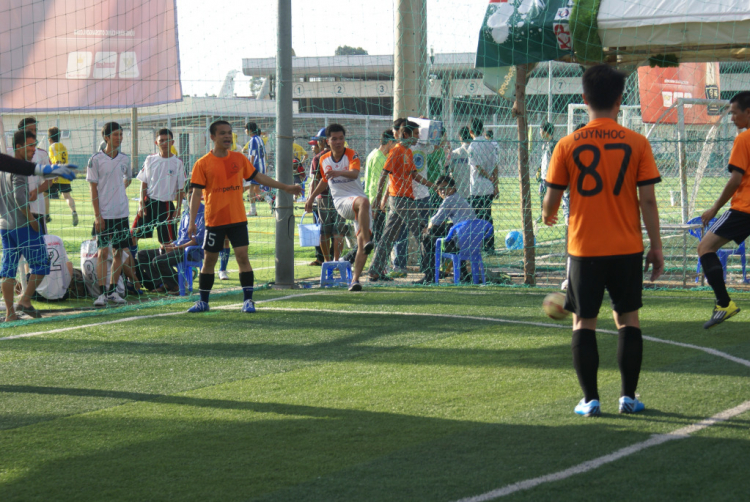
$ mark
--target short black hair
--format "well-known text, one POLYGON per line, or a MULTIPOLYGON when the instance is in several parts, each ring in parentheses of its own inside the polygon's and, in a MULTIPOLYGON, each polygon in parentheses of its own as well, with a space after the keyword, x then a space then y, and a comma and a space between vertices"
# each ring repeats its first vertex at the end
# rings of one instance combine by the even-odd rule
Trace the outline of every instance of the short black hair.
POLYGON ((384 131, 381 135, 381 139, 380 141, 381 145, 385 145, 390 142, 395 141, 395 137, 393 131, 390 129, 384 131))
POLYGON ((122 130, 122 128, 119 123, 115 122, 109 122, 105 123, 102 129, 102 137, 104 138, 108 137, 114 132, 118 130, 122 130))
POLYGON ((491 139, 493 139, 494 135, 493 131, 489 129, 487 130, 486 130, 484 134, 486 138, 491 139))
POLYGON ((346 133, 344 126, 340 124, 334 123, 329 125, 326 129, 326 137, 329 138, 331 137, 331 133, 336 132, 342 132, 345 137, 346 133))
POLYGON ((576 131, 586 126, 588 124, 586 123, 581 123, 575 127, 574 131, 576 131))
POLYGON ((407 122, 407 118, 397 118, 393 123, 392 129, 395 130, 400 130, 403 125, 403 124, 407 122))
POLYGON ((33 117, 27 117, 23 119, 18 123, 18 130, 24 130, 27 126, 37 124, 37 120, 33 117))
POLYGON ((23 130, 19 130, 14 133, 13 140, 13 149, 15 150, 19 145, 23 147, 26 145, 28 139, 30 138, 35 140, 36 136, 29 132, 23 130))
POLYGON ((405 120, 403 124, 401 126, 401 130, 403 133, 407 133, 410 137, 412 136, 414 131, 419 129, 419 124, 415 122, 411 121, 405 120))
POLYGON ((590 67, 586 70, 582 78, 583 94, 592 110, 603 111, 612 109, 618 99, 623 93, 625 86, 626 75, 621 72, 605 64, 601 64, 590 67))
POLYGON ((167 128, 161 128, 157 133, 157 137, 163 135, 167 135, 171 138, 169 139, 173 139, 173 134, 171 130, 167 128))
POLYGON ((444 183, 446 183, 448 187, 454 188, 455 186, 455 181, 451 176, 447 175, 443 175, 436 179, 434 183, 439 186, 440 185, 444 183))
POLYGON ((60 131, 58 127, 52 127, 48 129, 48 141, 51 143, 55 143, 59 142, 60 138, 60 131))
POLYGON ((750 91, 743 91, 736 94, 730 99, 730 103, 736 103, 740 110, 744 111, 750 107, 750 91))
POLYGON ((483 122, 480 118, 476 117, 472 119, 471 124, 471 129, 475 135, 477 135, 481 134, 484 128, 484 126, 483 122))
POLYGON ((215 135, 217 127, 221 125, 228 125, 231 129, 231 124, 228 122, 224 120, 217 120, 210 125, 209 131, 211 135, 215 135))
POLYGON ((470 130, 468 126, 464 126, 459 129, 459 137, 462 142, 468 142, 472 139, 471 137, 470 130))
POLYGON ((250 121, 245 125, 245 130, 251 132, 249 133, 258 134, 260 133, 260 131, 256 122, 250 121))
POLYGON ((540 128, 542 132, 552 136, 554 136, 555 129, 553 124, 549 122, 546 121, 542 122, 542 123, 540 128))

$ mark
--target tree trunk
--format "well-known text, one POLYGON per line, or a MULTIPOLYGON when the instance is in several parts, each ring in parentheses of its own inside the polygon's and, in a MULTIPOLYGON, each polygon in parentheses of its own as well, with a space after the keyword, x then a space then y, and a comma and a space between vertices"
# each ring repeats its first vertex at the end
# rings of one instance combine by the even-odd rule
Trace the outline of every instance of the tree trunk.
POLYGON ((517 66, 516 85, 516 98, 513 108, 513 113, 517 120, 518 132, 518 165, 521 197, 520 201, 522 214, 524 247, 524 284, 535 286, 535 242, 534 237, 529 168, 529 159, 525 97, 528 68, 526 64, 517 66))

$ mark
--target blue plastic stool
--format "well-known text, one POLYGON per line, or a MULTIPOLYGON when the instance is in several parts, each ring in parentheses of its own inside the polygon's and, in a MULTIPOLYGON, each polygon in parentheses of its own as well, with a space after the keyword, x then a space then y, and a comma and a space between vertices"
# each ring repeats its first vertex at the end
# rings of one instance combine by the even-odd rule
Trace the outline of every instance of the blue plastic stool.
POLYGON ((190 294, 193 292, 193 277, 192 268, 195 267, 200 270, 202 267, 203 251, 201 246, 188 246, 184 252, 184 259, 177 265, 178 273, 178 283, 180 296, 186 296, 186 285, 190 294), (190 260, 191 252, 194 258, 197 257, 197 259, 190 260))
MULTIPOLYGON (((742 282, 746 284, 750 284, 750 280, 747 276, 746 265, 746 251, 745 244, 743 241, 737 248, 723 249, 719 249, 716 253, 721 263, 723 270, 723 278, 726 280, 728 257, 734 255, 740 256, 742 275, 742 282)), ((718 219, 713 217, 705 228, 693 228, 689 230, 689 234, 700 240, 705 233, 718 219)), ((696 283, 700 281, 701 265, 700 260, 698 260, 697 267, 697 276, 695 280, 696 283)), ((688 224, 693 224, 702 223, 700 216, 687 221, 688 224)))
POLYGON ((439 284, 440 269, 443 259, 452 259, 454 272, 454 284, 460 284, 460 261, 470 261, 472 270, 472 280, 474 284, 486 283, 484 266, 481 251, 483 240, 494 232, 493 226, 485 220, 476 219, 468 221, 461 222, 453 226, 447 236, 436 241, 435 260, 435 284, 439 284), (447 253, 442 250, 444 243, 455 238, 460 249, 458 253, 447 253))
POLYGON ((339 261, 332 261, 324 262, 321 267, 320 286, 322 287, 339 286, 346 286, 350 285, 352 278, 351 263, 348 261, 343 260, 339 261), (341 278, 334 278, 334 271, 338 270, 341 278))

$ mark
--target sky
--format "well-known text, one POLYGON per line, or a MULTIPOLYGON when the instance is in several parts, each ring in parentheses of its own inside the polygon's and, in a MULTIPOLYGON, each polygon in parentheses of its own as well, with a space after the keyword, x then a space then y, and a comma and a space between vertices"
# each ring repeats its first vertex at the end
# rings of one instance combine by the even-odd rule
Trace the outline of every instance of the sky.
MULTIPOLYGON (((183 93, 189 95, 218 94, 227 73, 232 70, 242 71, 242 58, 274 57, 276 50, 276 0, 222 0, 216 4, 209 0, 176 0, 183 93)), ((338 46, 345 45, 364 48, 372 55, 393 54, 395 0, 338 0, 322 2, 310 0, 292 0, 292 14, 293 48, 297 56, 332 56, 338 46)), ((433 47, 435 53, 476 52, 479 31, 489 0, 427 0, 427 48, 433 47)), ((235 92, 240 95, 248 95, 249 79, 238 76, 235 83, 235 92)))

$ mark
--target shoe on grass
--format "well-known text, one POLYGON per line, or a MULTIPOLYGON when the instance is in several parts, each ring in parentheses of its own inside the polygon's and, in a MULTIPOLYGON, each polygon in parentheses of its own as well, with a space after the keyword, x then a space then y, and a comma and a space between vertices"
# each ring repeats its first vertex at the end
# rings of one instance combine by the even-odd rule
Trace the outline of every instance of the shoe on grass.
POLYGON ((29 307, 24 306, 19 303, 14 305, 14 310, 17 314, 22 313, 27 315, 33 318, 40 318, 42 317, 38 310, 32 306, 27 306, 29 307))
POLYGON ((218 274, 220 280, 229 280, 229 276, 227 272, 228 271, 219 271, 218 274))
POLYGON ((400 270, 394 270, 388 274, 388 278, 389 277, 393 279, 401 278, 405 278, 407 275, 406 271, 400 270))
POLYGON ((74 227, 78 225, 79 223, 79 218, 77 212, 73 212, 72 215, 72 223, 74 227))
POLYGON ((243 313, 254 313, 256 312, 255 303, 251 300, 245 300, 241 309, 243 313))
POLYGON ((352 282, 348 289, 351 293, 352 292, 362 291, 362 287, 360 283, 358 282, 352 282))
POLYGON ((96 300, 94 302, 94 306, 97 307, 102 307, 106 306, 108 302, 107 295, 106 293, 102 293, 102 294, 98 296, 96 300))
POLYGON ((725 320, 729 319, 741 311, 737 306, 734 301, 730 300, 728 307, 720 307, 718 304, 714 307, 711 318, 704 324, 704 329, 708 329, 719 324, 725 320))
POLYGON ((587 403, 584 397, 577 405, 574 410, 576 414, 586 417, 595 417, 601 416, 600 404, 598 400, 592 400, 587 403))
POLYGON ((645 409, 645 405, 637 399, 633 399, 627 396, 623 396, 619 398, 619 413, 626 413, 628 414, 641 412, 645 409))
POLYGON ((208 302, 205 302, 198 299, 192 307, 187 310, 187 312, 192 313, 196 313, 205 312, 209 311, 209 306, 208 302))
POLYGON ((120 296, 117 292, 112 292, 114 293, 109 294, 107 298, 108 301, 119 305, 123 305, 127 303, 127 301, 121 297, 120 296))

